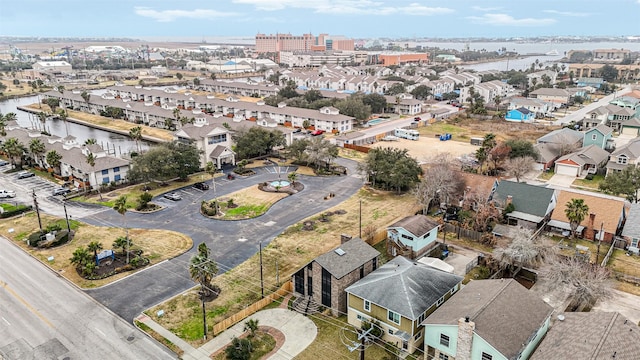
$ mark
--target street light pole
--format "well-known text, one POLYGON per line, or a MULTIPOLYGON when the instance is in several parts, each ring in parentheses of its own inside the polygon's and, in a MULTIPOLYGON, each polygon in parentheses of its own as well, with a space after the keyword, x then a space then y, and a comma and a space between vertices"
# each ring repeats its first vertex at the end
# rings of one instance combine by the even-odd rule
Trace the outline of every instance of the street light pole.
POLYGON ((263 271, 262 251, 262 240, 260 240, 259 243, 259 255, 260 267, 260 271, 261 291, 261 298, 264 298, 264 290, 263 271))

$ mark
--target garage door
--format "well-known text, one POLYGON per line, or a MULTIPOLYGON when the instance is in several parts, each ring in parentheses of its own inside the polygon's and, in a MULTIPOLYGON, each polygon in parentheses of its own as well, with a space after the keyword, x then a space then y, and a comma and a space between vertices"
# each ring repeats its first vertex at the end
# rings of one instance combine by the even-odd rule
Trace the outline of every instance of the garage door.
POLYGON ((560 164, 556 164, 555 169, 555 173, 561 175, 576 176, 577 174, 577 167, 573 166, 569 166, 560 164))
POLYGON ((638 129, 633 127, 623 127, 622 132, 622 134, 626 135, 637 136, 638 134, 638 129))

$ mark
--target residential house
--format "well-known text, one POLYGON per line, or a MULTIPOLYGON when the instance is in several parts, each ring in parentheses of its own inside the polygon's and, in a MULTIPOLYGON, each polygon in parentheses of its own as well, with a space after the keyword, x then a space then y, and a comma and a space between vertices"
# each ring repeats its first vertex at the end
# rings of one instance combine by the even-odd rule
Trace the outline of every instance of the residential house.
POLYGON ((640 255, 640 203, 632 203, 629 210, 628 215, 621 234, 626 243, 626 245, 629 251, 637 255, 640 255))
POLYGON ((462 284, 462 277, 407 259, 401 256, 397 256, 376 270, 346 289, 347 294, 348 322, 359 329, 364 321, 378 323, 383 332, 382 339, 396 346, 409 353, 413 353, 423 342, 423 330, 420 324, 434 311, 459 290, 462 284))
POLYGON ((515 210, 506 215, 509 223, 528 228, 538 228, 549 218, 556 205, 557 197, 554 189, 517 182, 505 180, 501 180, 498 185, 491 199, 495 203, 498 208, 504 209, 511 203, 515 210))
POLYGON ((538 99, 527 98, 521 97, 512 97, 509 101, 508 110, 514 110, 520 108, 524 108, 532 112, 538 116, 542 117, 548 114, 552 111, 553 105, 538 99))
POLYGON ((204 168, 208 162, 211 162, 219 169, 226 165, 235 165, 235 154, 231 149, 232 141, 230 131, 223 126, 216 124, 210 124, 206 118, 197 118, 193 124, 187 124, 173 134, 176 140, 195 144, 198 150, 202 151, 200 167, 204 168))
POLYGON ((581 77, 576 80, 576 86, 581 87, 592 87, 596 89, 600 89, 600 88, 605 82, 603 78, 599 78, 593 77, 594 78, 585 77, 581 77))
POLYGON ((336 316, 347 311, 347 297, 345 289, 378 268, 379 252, 359 238, 351 238, 343 234, 341 238, 342 244, 333 250, 319 256, 294 273, 292 278, 294 293, 297 297, 307 297, 311 299, 317 304, 325 306, 331 309, 332 313, 336 316))
POLYGON ((540 88, 530 93, 530 97, 536 98, 544 101, 556 104, 556 108, 557 107, 568 104, 570 100, 570 94, 567 90, 558 88, 540 88))
POLYGON ((571 312, 559 314, 556 320, 531 357, 530 360, 598 359, 629 360, 637 360, 640 353, 640 327, 634 322, 617 312, 590 311, 592 312, 571 312))
POLYGON ((436 246, 438 230, 440 225, 435 221, 424 215, 412 215, 404 218, 390 225, 387 229, 387 253, 393 256, 401 255, 411 259, 417 259, 436 246))
POLYGON ((594 144, 586 146, 576 151, 563 156, 557 159, 555 163, 555 174, 579 177, 588 174, 596 174, 599 169, 604 167, 609 159, 609 153, 603 149, 594 144))
POLYGON ((527 360, 548 330, 553 308, 513 279, 499 279, 495 280, 477 280, 469 282, 466 286, 424 321, 425 337, 424 346, 425 360, 437 359, 454 360, 501 360, 516 359, 527 360))
POLYGON ((538 84, 544 84, 547 79, 549 85, 555 85, 557 79, 558 73, 554 71, 550 70, 543 70, 537 71, 526 75, 527 76, 530 88, 538 84))
POLYGON ((609 114, 620 108, 616 106, 607 104, 609 105, 600 106, 586 113, 584 118, 580 121, 584 129, 589 129, 597 126, 602 124, 606 124, 608 120, 609 114))
POLYGON ((520 122, 532 122, 535 118, 535 113, 523 107, 516 109, 508 111, 505 116, 505 120, 509 121, 520 122))
POLYGON ((559 157, 579 148, 582 147, 583 133, 569 128, 562 128, 551 132, 537 139, 534 149, 538 152, 539 156, 536 160, 537 165, 536 168, 540 170, 546 170, 554 167, 555 161, 559 157))
POLYGON ((412 94, 401 94, 394 96, 385 96, 387 103, 387 112, 391 112, 400 114, 405 115, 416 115, 422 113, 422 101, 413 98, 412 94))
POLYGON ((460 93, 459 98, 460 102, 468 102, 467 99, 471 97, 471 90, 480 95, 480 97, 484 100, 485 104, 489 103, 493 103, 498 99, 503 99, 509 96, 513 96, 515 91, 513 87, 507 83, 499 80, 491 80, 493 81, 484 82, 471 86, 467 86, 460 88, 460 93))
POLYGON ((608 162, 606 166, 606 175, 608 175, 614 171, 622 171, 626 166, 633 165, 637 166, 640 162, 640 138, 635 138, 628 143, 618 148, 611 154, 608 162))
POLYGON ((583 146, 595 145, 605 150, 612 150, 616 147, 612 137, 614 130, 605 125, 601 124, 589 129, 584 132, 583 146))
POLYGON ((563 149, 561 145, 550 143, 534 143, 534 148, 538 154, 538 156, 536 159, 536 163, 533 169, 546 171, 553 168, 556 160, 562 155, 563 149))
POLYGON ((578 226, 576 233, 583 238, 591 240, 600 240, 611 243, 614 237, 619 234, 625 222, 628 210, 623 199, 606 198, 563 190, 558 193, 558 202, 547 225, 553 231, 560 232, 567 236, 570 235, 570 222, 565 213, 568 204, 574 199, 581 199, 590 210, 585 218, 578 226))
POLYGON ((640 117, 634 117, 622 123, 620 132, 621 134, 622 135, 635 137, 640 136, 640 117))
POLYGON ((486 201, 490 198, 497 188, 499 182, 497 178, 488 176, 461 171, 457 171, 457 176, 463 179, 465 185, 465 189, 462 200, 460 201, 459 206, 466 208, 471 208, 475 209, 475 203, 481 201, 486 201))
POLYGON ((640 115, 640 99, 636 97, 632 96, 625 95, 616 98, 609 102, 609 104, 631 109, 634 111, 634 115, 636 116, 640 115))
POLYGON ((620 132, 622 129, 623 124, 624 124, 633 118, 638 116, 634 109, 628 107, 624 107, 611 104, 608 106, 609 112, 607 116, 607 120, 606 125, 614 129, 615 131, 620 132))

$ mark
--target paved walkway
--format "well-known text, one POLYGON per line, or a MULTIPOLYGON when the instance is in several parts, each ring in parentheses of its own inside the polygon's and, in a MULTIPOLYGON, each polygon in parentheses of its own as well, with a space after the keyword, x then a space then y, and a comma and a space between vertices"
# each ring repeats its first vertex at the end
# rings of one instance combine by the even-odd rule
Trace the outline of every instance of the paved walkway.
MULTIPOLYGON (((275 309, 263 310, 258 312, 228 329, 197 349, 164 328, 147 316, 143 314, 134 319, 148 326, 184 351, 181 359, 188 360, 210 360, 209 356, 223 348, 230 343, 233 337, 238 337, 244 333, 244 323, 250 319, 258 320, 260 326, 272 327, 283 333, 286 342, 268 359, 283 360, 292 359, 312 343, 317 335, 317 329, 313 321, 296 312, 281 308, 275 309)), ((282 302, 288 304, 288 300, 282 302)))

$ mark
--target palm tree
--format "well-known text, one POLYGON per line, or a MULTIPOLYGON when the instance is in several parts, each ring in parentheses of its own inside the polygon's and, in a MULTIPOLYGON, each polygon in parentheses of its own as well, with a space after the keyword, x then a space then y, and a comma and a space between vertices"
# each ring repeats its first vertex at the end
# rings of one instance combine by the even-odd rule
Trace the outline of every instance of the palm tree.
POLYGON ((86 103, 88 103, 90 99, 90 95, 87 91, 83 91, 80 96, 81 96, 86 103))
POLYGON ((4 119, 6 122, 15 121, 17 120, 17 116, 16 113, 12 112, 10 112, 5 115, 4 114, 4 119))
POLYGON ((93 145, 97 144, 97 140, 94 138, 89 138, 85 140, 84 145, 93 145))
POLYGON ((6 136, 6 127, 7 123, 5 118, 0 112, 0 135, 2 136, 6 136))
POLYGON ((126 262, 128 265, 129 261, 129 256, 130 242, 128 236, 128 230, 126 221, 127 203, 127 195, 122 195, 116 199, 114 205, 113 209, 117 211, 121 215, 123 216, 123 222, 125 230, 125 237, 127 241, 126 262))
POLYGON ((70 135, 69 134, 67 122, 68 114, 66 110, 67 109, 59 109, 58 114, 61 120, 64 122, 65 126, 66 136, 70 135))
POLYGON ((41 165, 42 155, 45 153, 46 149, 44 144, 40 139, 36 138, 30 141, 29 146, 29 150, 33 156, 34 160, 35 160, 36 164, 41 165))
POLYGON ((54 173, 60 174, 61 173, 60 164, 61 166, 62 155, 61 155, 55 150, 50 150, 46 155, 46 162, 50 167, 54 169, 54 173))
POLYGON ((198 245, 198 253, 191 258, 189 269, 190 275, 192 279, 200 284, 203 297, 210 295, 210 283, 218 271, 215 261, 209 258, 210 250, 204 242, 198 245))
POLYGON ((103 248, 102 244, 100 242, 96 241, 92 241, 87 245, 87 249, 88 251, 92 251, 94 254, 94 259, 97 263, 97 260, 98 250, 102 250, 103 248))
POLYGON ((101 195, 100 187, 97 181, 97 179, 95 169, 95 165, 96 157, 93 153, 89 152, 86 158, 86 162, 92 167, 92 172, 94 179, 95 187, 96 185, 99 195, 101 202, 103 199, 101 195))
POLYGON ((47 113, 43 112, 39 112, 37 115, 37 116, 40 121, 42 126, 42 130, 44 131, 45 130, 45 126, 46 122, 48 116, 47 113))
POLYGON ((113 243, 112 246, 116 248, 120 248, 122 249, 122 253, 125 254, 127 246, 132 244, 131 240, 126 237, 119 236, 113 243))
POLYGON ((91 256, 87 249, 83 247, 78 247, 73 253, 71 258, 70 259, 71 264, 75 264, 77 269, 83 269, 86 264, 91 261, 91 256))
POLYGON ((295 185, 295 181, 297 180, 297 174, 296 172, 292 172, 288 174, 288 180, 292 183, 290 184, 295 185))
POLYGON ((245 322, 244 331, 249 331, 250 333, 249 337, 254 337, 257 330, 259 326, 259 320, 257 319, 249 319, 249 320, 245 322))
POLYGON ((215 173, 216 173, 218 169, 217 168, 213 163, 212 161, 208 161, 205 167, 205 172, 206 172, 211 176, 212 180, 212 184, 214 192, 214 202, 216 206, 216 215, 220 214, 219 213, 219 210, 216 191, 215 173))
POLYGON ((25 146, 16 138, 9 138, 2 144, 1 148, 6 154, 10 158, 11 164, 15 166, 18 159, 21 166, 22 164, 22 159, 26 150, 25 146))
POLYGON ((137 151, 140 152, 140 147, 139 142, 142 138, 142 130, 141 126, 136 126, 138 127, 131 128, 129 132, 129 137, 130 135, 131 139, 135 141, 136 145, 137 151))
POLYGON ((573 239, 576 237, 576 231, 579 225, 585 218, 589 211, 589 207, 585 204, 583 199, 571 199, 566 205, 565 214, 570 223, 570 227, 572 232, 573 239))

